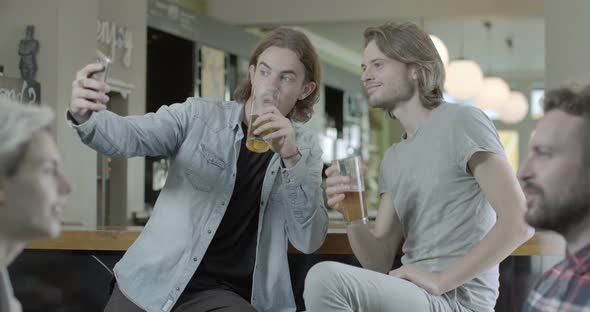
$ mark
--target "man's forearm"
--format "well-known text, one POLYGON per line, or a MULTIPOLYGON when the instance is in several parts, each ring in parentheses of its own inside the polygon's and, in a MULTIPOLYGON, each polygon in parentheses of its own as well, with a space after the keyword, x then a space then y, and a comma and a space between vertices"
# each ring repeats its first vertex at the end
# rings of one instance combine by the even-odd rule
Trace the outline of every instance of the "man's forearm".
POLYGON ((347 232, 350 244, 356 257, 364 268, 383 273, 387 273, 391 269, 396 251, 390 244, 386 241, 378 239, 373 233, 368 224, 352 224, 347 226, 347 232))
POLYGON ((441 273, 441 290, 443 293, 451 290, 474 278, 480 273, 499 263, 508 256, 519 246, 528 240, 534 234, 534 230, 526 225, 523 220, 498 220, 496 224, 480 242, 476 245, 465 255, 459 259, 451 266, 441 273))

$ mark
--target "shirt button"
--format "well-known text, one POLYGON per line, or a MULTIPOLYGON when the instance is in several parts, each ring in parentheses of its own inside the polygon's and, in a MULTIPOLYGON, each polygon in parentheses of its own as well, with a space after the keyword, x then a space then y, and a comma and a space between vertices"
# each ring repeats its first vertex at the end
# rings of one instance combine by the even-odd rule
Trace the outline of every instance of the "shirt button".
POLYGON ((194 257, 193 260, 195 262, 197 262, 198 258, 196 257, 194 257))
POLYGON ((264 205, 264 201, 261 201, 261 205, 264 205))
POLYGON ((212 231, 209 229, 207 231, 208 234, 211 234, 212 231))
POLYGON ((177 287, 176 290, 179 291, 180 291, 180 287, 177 287))
POLYGON ((275 171, 271 171, 271 175, 272 173, 274 176, 275 171))
POLYGON ((222 206, 225 205, 225 202, 222 202, 221 204, 222 206))

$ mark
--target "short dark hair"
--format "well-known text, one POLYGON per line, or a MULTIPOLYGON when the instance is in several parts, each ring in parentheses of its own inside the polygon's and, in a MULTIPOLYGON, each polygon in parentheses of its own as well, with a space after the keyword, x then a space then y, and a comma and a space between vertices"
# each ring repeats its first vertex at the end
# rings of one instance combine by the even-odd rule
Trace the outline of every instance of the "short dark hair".
POLYGON ((544 98, 544 112, 547 113, 553 110, 560 110, 568 114, 581 117, 584 119, 584 124, 581 130, 581 142, 584 148, 585 158, 586 165, 590 167, 590 85, 586 85, 581 87, 578 86, 564 87, 548 91, 544 98))

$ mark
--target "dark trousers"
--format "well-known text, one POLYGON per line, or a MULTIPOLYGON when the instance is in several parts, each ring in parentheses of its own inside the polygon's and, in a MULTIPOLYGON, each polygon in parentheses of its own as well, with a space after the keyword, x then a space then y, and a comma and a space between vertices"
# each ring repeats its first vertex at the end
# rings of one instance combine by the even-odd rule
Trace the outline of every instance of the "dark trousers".
MULTIPOLYGON (((192 293, 188 293, 182 294, 172 311, 175 312, 199 312, 218 311, 222 312, 245 311, 256 311, 250 303, 237 294, 231 291, 219 289, 215 289, 192 293)), ((142 312, 145 311, 138 307, 123 295, 119 288, 115 285, 113 292, 104 310, 106 312, 142 312)))

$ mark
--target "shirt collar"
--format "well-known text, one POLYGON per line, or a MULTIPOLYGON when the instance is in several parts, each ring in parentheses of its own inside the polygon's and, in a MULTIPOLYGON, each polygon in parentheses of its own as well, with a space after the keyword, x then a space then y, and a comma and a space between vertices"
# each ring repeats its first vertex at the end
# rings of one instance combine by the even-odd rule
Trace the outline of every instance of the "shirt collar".
POLYGON ((568 250, 567 255, 568 259, 572 265, 575 272, 579 274, 582 274, 590 271, 590 245, 586 246, 574 254, 571 254, 568 250))

